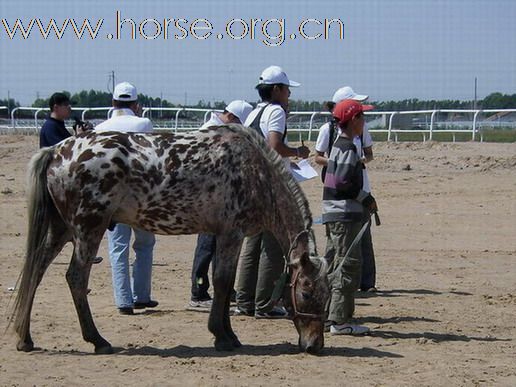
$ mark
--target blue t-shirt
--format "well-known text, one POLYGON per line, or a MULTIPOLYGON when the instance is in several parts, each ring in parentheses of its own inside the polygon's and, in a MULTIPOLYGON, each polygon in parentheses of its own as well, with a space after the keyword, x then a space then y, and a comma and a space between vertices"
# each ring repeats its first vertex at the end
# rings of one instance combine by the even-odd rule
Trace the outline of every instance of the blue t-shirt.
POLYGON ((71 136, 71 135, 65 127, 64 121, 57 120, 49 116, 44 123, 41 129, 40 134, 40 147, 45 147, 52 146, 58 143, 71 136))

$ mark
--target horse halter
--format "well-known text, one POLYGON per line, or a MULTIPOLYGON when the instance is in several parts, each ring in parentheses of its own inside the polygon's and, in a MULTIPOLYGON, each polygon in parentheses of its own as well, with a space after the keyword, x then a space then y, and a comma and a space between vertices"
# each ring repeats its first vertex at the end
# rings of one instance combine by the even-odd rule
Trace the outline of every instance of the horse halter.
MULTIPOLYGON (((296 297, 296 293, 298 280, 301 270, 297 270, 292 278, 292 281, 286 286, 289 286, 291 290, 291 301, 293 309, 294 315, 290 318, 294 321, 299 318, 313 320, 319 320, 323 321, 325 317, 325 313, 320 314, 300 312, 298 308, 296 297)), ((289 250, 288 258, 293 250, 297 245, 297 241, 300 236, 305 233, 309 232, 308 230, 304 230, 297 234, 289 250)), ((321 262, 321 266, 319 272, 317 276, 314 280, 315 281, 321 277, 321 275, 325 275, 325 271, 324 269, 325 265, 321 262)))

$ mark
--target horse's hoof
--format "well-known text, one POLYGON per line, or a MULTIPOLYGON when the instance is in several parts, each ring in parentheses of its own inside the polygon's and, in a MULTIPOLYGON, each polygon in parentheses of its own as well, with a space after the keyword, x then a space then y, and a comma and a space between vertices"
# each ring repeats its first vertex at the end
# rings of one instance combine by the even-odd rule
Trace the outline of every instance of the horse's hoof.
POLYGON ((20 351, 27 352, 31 352, 34 348, 34 343, 31 341, 27 342, 23 341, 19 341, 17 344, 17 350, 20 351))
POLYGON ((232 342, 230 341, 217 341, 216 339, 215 344, 215 349, 218 351, 230 351, 234 350, 235 347, 234 347, 232 342))
POLYGON ((242 345, 238 338, 236 338, 236 337, 232 339, 232 344, 234 348, 238 348, 242 346, 242 345))
POLYGON ((100 346, 95 348, 95 353, 98 354, 112 354, 114 353, 113 349, 111 345, 106 345, 108 346, 100 346))

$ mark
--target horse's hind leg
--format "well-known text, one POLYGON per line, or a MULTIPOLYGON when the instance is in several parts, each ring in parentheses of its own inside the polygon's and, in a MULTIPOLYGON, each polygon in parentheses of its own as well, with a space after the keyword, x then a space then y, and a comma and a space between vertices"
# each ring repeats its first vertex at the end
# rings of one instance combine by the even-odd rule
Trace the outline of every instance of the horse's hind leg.
POLYGON ((239 233, 235 232, 226 234, 217 234, 217 246, 215 267, 213 279, 214 291, 214 297, 209 319, 208 327, 215 337, 215 348, 218 350, 232 350, 236 347, 240 347, 241 345, 231 326, 229 314, 229 308, 231 292, 233 288, 238 258, 243 238, 239 233))
POLYGON ((87 289, 92 260, 98 249, 102 237, 102 233, 96 230, 92 230, 86 237, 76 238, 74 252, 69 268, 66 274, 66 278, 71 292, 78 316, 84 340, 91 343, 95 346, 95 353, 104 354, 114 353, 112 347, 99 333, 94 323, 87 298, 87 289))
POLYGON ((34 346, 30 332, 30 318, 35 294, 44 274, 51 263, 59 253, 67 242, 71 240, 71 234, 62 220, 55 216, 50 222, 49 229, 43 250, 42 264, 39 271, 33 274, 35 277, 28 282, 26 287, 22 286, 19 290, 20 308, 17 313, 16 320, 14 328, 19 337, 17 345, 17 350, 28 352, 33 350, 34 346))

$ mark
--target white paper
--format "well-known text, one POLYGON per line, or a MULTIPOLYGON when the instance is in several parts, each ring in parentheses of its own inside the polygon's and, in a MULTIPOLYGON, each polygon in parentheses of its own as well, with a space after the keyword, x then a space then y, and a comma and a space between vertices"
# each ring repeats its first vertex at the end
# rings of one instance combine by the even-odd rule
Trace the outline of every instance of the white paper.
POLYGON ((292 174, 298 183, 299 182, 300 182, 311 179, 317 176, 318 176, 318 174, 316 170, 311 166, 308 159, 304 159, 299 162, 293 164, 297 165, 298 169, 294 169, 294 167, 291 167, 292 174))

